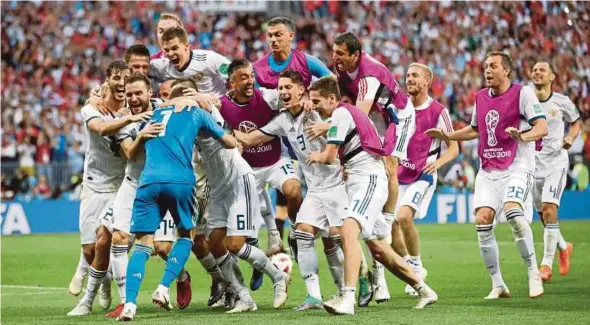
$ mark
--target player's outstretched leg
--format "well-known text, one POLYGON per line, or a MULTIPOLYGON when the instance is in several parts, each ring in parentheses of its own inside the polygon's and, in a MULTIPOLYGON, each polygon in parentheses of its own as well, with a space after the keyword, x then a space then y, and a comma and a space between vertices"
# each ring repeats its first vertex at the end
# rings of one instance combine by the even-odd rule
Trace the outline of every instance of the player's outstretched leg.
POLYGON ((126 275, 128 264, 128 251, 130 235, 116 229, 113 234, 113 239, 110 254, 110 264, 113 275, 121 301, 112 312, 108 313, 106 316, 110 318, 117 318, 120 314, 122 312, 126 297, 126 275))
POLYGON ((298 258, 300 271, 306 287, 307 295, 304 301, 298 306, 293 309, 297 311, 303 311, 311 309, 322 309, 322 299, 318 273, 319 269, 317 253, 315 247, 315 232, 313 226, 299 223, 295 231, 295 235, 297 240, 298 252, 298 258))
POLYGON ((374 284, 374 277, 366 258, 365 253, 360 243, 361 242, 357 242, 360 248, 361 261, 358 278, 359 280, 358 307, 367 307, 372 300, 374 296, 375 291, 373 290, 374 284))
POLYGON ((339 233, 341 229, 330 229, 331 234, 329 238, 322 238, 324 245, 324 252, 326 256, 329 269, 333 280, 337 287, 338 293, 340 294, 344 285, 344 255, 341 246, 341 237, 339 233))
POLYGON ((557 205, 552 203, 543 203, 541 215, 544 226, 544 254, 539 271, 543 281, 550 281, 552 274, 552 267, 556 250, 559 246, 563 247, 560 251, 559 268, 560 275, 565 275, 569 272, 570 264, 570 256, 573 249, 573 245, 566 243, 561 234, 557 216, 557 205))
POLYGON ((417 292, 420 299, 414 308, 421 309, 438 301, 438 296, 435 291, 430 288, 412 269, 398 254, 394 252, 391 246, 383 239, 374 239, 372 240, 368 240, 367 243, 375 260, 376 260, 383 264, 389 271, 401 280, 405 282, 413 288, 417 292))
POLYGON ((505 216, 512 229, 514 239, 516 243, 519 252, 523 261, 527 267, 527 271, 529 280, 529 298, 535 298, 541 296, 543 293, 543 285, 539 273, 534 247, 532 230, 524 215, 522 208, 517 203, 509 202, 504 205, 505 216))
MULTIPOLYGON (((254 268, 252 272, 252 275, 250 281, 250 288, 252 291, 256 291, 262 286, 264 277, 263 278, 263 273, 254 268)), ((246 238, 246 243, 247 243, 252 246, 259 248, 259 243, 257 238, 250 237, 246 238)))
POLYGON ((246 261, 259 271, 269 276, 273 280, 274 294, 273 308, 281 308, 287 299, 287 287, 290 280, 290 275, 280 270, 273 265, 263 251, 256 247, 248 244, 245 241, 245 237, 227 237, 226 244, 228 250, 239 258, 246 261))
MULTIPOLYGON (((205 235, 199 235, 199 234, 194 237, 194 243, 192 247, 193 252, 203 267, 212 278, 212 282, 210 296, 208 299, 208 306, 211 306, 220 300, 229 284, 226 280, 218 265, 215 257, 209 249, 209 244, 206 240, 205 235)), ((178 304, 181 309, 186 308, 188 304, 185 300, 182 305, 179 299, 178 304)))
POLYGON ((281 236, 277 228, 275 217, 275 212, 272 206, 272 203, 267 191, 262 187, 260 194, 262 200, 263 198, 265 205, 265 209, 262 209, 261 212, 262 217, 267 227, 268 233, 268 246, 266 252, 267 255, 275 254, 283 250, 281 239, 281 236))

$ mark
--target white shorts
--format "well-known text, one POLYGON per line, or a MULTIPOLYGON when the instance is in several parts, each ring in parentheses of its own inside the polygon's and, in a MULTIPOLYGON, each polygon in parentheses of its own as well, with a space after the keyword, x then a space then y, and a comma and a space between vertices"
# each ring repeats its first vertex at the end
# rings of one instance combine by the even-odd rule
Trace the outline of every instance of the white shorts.
POLYGON ((559 207, 561 197, 566 186, 567 178, 567 169, 560 169, 543 178, 539 178, 535 177, 535 181, 533 193, 533 198, 534 206, 537 211, 542 211, 542 203, 549 203, 554 204, 559 207))
POLYGON ((206 228, 209 232, 214 229, 223 228, 227 228, 227 236, 256 238, 257 234, 258 224, 256 224, 260 218, 260 204, 258 198, 256 187, 256 180, 253 174, 246 174, 239 177, 225 193, 216 197, 212 197, 206 215, 206 228))
POLYGON ((407 206, 411 208, 415 211, 414 218, 417 219, 421 219, 425 217, 436 187, 423 180, 419 180, 415 182, 407 185, 401 184, 399 186, 398 199, 396 205, 395 212, 396 216, 401 206, 407 206))
POLYGON ((349 175, 346 184, 348 194, 349 202, 346 213, 346 218, 353 218, 358 222, 361 227, 361 238, 364 240, 371 240, 386 237, 389 232, 389 227, 381 211, 387 200, 388 194, 388 182, 387 178, 374 175, 349 175))
POLYGON ((342 227, 343 220, 346 216, 346 209, 349 204, 348 199, 348 195, 346 191, 346 186, 342 185, 333 188, 327 191, 319 192, 307 192, 297 215, 297 224, 307 224, 313 226, 318 229, 323 237, 329 236, 329 227, 342 227))
POLYGON ((533 178, 531 174, 524 172, 511 174, 502 178, 494 179, 489 178, 487 175, 480 171, 476 176, 474 192, 474 213, 478 208, 485 207, 491 208, 495 211, 496 219, 503 213, 503 205, 507 202, 513 202, 517 203, 522 207, 527 219, 532 218, 532 214, 528 207, 531 203, 530 196, 533 189, 533 178))
POLYGON ((258 168, 253 168, 256 181, 259 200, 263 205, 261 210, 264 212, 269 211, 272 209, 266 202, 263 195, 266 190, 265 188, 266 184, 282 192, 282 187, 285 182, 291 179, 300 180, 299 176, 298 176, 292 160, 286 157, 281 157, 276 163, 270 166, 258 168))
MULTIPOLYGON (((118 230, 130 235, 130 225, 133 209, 133 205, 136 195, 138 185, 126 176, 123 180, 114 200, 112 212, 112 219, 111 227, 107 226, 111 232, 114 230, 118 230)), ((169 212, 167 212, 158 229, 154 234, 154 241, 174 241, 176 237, 176 226, 169 212)))
POLYGON ((81 245, 92 244, 96 242, 96 231, 102 223, 103 224, 108 227, 112 224, 112 217, 113 213, 112 208, 116 195, 116 192, 109 192, 103 193, 95 191, 88 186, 84 186, 81 191, 80 196, 79 224, 81 245))

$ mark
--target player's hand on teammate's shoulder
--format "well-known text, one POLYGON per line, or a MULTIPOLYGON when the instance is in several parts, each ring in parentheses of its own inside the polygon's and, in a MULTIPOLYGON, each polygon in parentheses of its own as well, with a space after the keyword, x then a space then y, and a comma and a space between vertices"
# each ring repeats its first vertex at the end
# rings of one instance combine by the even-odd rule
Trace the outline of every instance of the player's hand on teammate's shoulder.
POLYGON ((148 111, 138 114, 132 114, 127 116, 130 122, 143 122, 148 120, 153 116, 153 112, 152 111, 148 111))
POLYGON ((199 107, 211 113, 211 105, 218 107, 220 106, 220 102, 218 98, 214 95, 209 93, 200 93, 194 89, 188 88, 183 90, 184 95, 197 103, 199 107))
POLYGON ((318 151, 314 151, 309 153, 307 161, 306 161, 308 165, 313 165, 311 164, 316 163, 320 162, 321 154, 322 153, 318 151))
POLYGON ((563 146, 562 144, 563 149, 567 149, 566 150, 570 149, 574 140, 572 137, 568 136, 566 136, 563 140, 563 146))
POLYGON ((151 121, 146 124, 146 126, 138 133, 138 137, 143 140, 145 140, 157 137, 163 130, 164 132, 164 124, 162 123, 155 123, 151 121))
POLYGON ((303 98, 300 102, 300 105, 305 112, 309 112, 313 111, 313 104, 311 101, 311 100, 303 98))
POLYGON ((505 132, 509 134, 514 140, 520 141, 524 141, 522 137, 522 133, 517 129, 513 127, 509 127, 505 129, 505 132))
POLYGON ((308 141, 312 141, 313 139, 317 138, 326 134, 330 126, 330 123, 319 122, 308 126, 304 128, 304 132, 305 132, 308 138, 308 141))
POLYGON ((424 134, 433 138, 435 138, 441 140, 448 141, 448 135, 441 129, 436 128, 432 128, 425 131, 424 134))

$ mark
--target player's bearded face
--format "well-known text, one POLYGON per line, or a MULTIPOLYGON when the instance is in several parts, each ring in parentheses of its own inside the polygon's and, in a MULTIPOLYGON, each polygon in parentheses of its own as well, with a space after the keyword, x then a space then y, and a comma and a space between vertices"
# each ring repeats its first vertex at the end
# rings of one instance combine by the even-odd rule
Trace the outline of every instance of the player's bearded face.
POLYGON ((406 75, 406 89, 409 95, 415 96, 423 91, 427 82, 426 78, 424 77, 423 73, 420 68, 414 67, 410 67, 406 75))
POLYGON ((129 108, 133 114, 138 114, 146 111, 149 107, 149 100, 151 96, 152 92, 143 81, 137 81, 127 84, 125 88, 125 93, 127 101, 129 108))
POLYGON ((254 95, 254 81, 255 79, 254 72, 251 66, 250 66, 239 69, 232 74, 231 85, 234 90, 234 93, 238 94, 242 97, 250 97, 254 95))
POLYGON ((504 79, 508 77, 509 70, 505 69, 502 63, 502 56, 491 56, 486 59, 484 64, 485 80, 487 87, 497 87, 501 84, 504 79))
POLYGON ((339 71, 346 71, 351 72, 355 70, 360 54, 357 50, 353 53, 350 53, 346 44, 343 43, 339 45, 334 43, 333 48, 333 57, 334 64, 339 71))
POLYGON ((108 82, 110 93, 117 101, 121 101, 125 100, 125 79, 131 74, 129 69, 124 70, 114 71, 110 77, 108 78, 108 82))
POLYGON ((546 85, 550 83, 554 80, 555 76, 552 72, 548 64, 544 62, 539 62, 533 67, 532 72, 532 77, 533 83, 537 86, 542 86, 546 85))
POLYGON ((298 105, 305 90, 303 86, 299 84, 295 83, 289 78, 279 78, 278 90, 281 102, 285 108, 289 108, 295 105, 298 105))
POLYGON ((136 55, 131 55, 128 64, 131 66, 132 72, 138 72, 147 75, 149 67, 150 58, 148 57, 144 57, 136 55))

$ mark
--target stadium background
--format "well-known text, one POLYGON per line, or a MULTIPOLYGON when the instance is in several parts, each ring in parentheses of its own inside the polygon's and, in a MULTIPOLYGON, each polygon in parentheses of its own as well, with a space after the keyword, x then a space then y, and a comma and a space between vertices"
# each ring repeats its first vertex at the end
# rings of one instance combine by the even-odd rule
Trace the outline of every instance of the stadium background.
MULTIPOLYGON (((565 193, 566 201, 587 200, 590 154, 590 58, 588 54, 590 15, 590 4, 582 2, 535 2, 517 3, 495 2, 411 2, 397 3, 373 1, 349 2, 310 1, 306 2, 212 1, 190 2, 12 2, 2 2, 2 183, 2 234, 28 233, 25 221, 33 232, 51 232, 76 231, 78 198, 84 157, 85 139, 79 111, 91 88, 101 83, 106 66, 114 59, 122 57, 126 47, 136 43, 146 44, 153 53, 157 51, 155 28, 159 15, 164 12, 175 12, 185 23, 193 47, 214 50, 230 58, 245 57, 253 62, 267 51, 264 22, 274 15, 287 15, 295 20, 297 30, 295 46, 319 58, 332 68, 331 42, 338 33, 349 30, 361 36, 364 50, 388 66, 403 85, 405 69, 410 62, 417 61, 430 65, 436 73, 431 95, 449 108, 456 128, 462 127, 470 118, 475 90, 482 88, 482 61, 487 50, 504 49, 515 61, 514 80, 529 85, 529 72, 534 62, 541 59, 550 61, 558 72, 553 90, 569 95, 580 110, 583 122, 583 131, 570 150, 571 166, 568 179, 568 189, 584 193, 565 193), (56 223, 46 218, 47 211, 72 211, 62 216, 64 222, 56 223)), ((461 143, 461 155, 439 173, 439 190, 429 212, 428 222, 470 221, 470 193, 478 165, 475 141, 461 143)), ((579 206, 563 204, 561 215, 566 218, 590 217, 579 206)))

